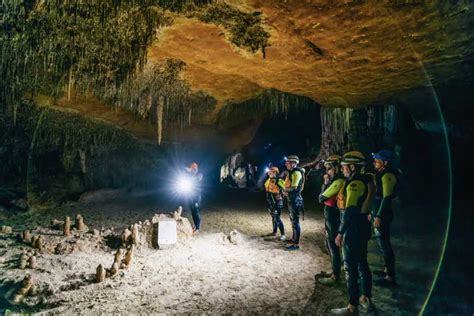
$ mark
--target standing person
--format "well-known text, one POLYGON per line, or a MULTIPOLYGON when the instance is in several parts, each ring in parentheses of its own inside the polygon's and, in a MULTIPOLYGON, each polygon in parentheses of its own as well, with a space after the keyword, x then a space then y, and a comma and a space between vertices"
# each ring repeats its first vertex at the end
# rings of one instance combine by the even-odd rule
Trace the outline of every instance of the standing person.
POLYGON ((340 224, 340 212, 336 204, 337 195, 344 185, 344 179, 339 170, 339 166, 342 157, 338 155, 331 155, 324 161, 324 165, 326 172, 324 175, 324 182, 321 189, 321 193, 318 199, 320 203, 324 203, 325 230, 326 234, 326 238, 325 242, 331 258, 332 273, 322 278, 318 279, 318 282, 324 285, 333 285, 338 282, 340 278, 341 260, 340 249, 335 243, 335 239, 337 235, 340 224))
POLYGON ((372 279, 371 273, 367 261, 367 246, 371 233, 370 222, 368 216, 368 208, 370 201, 372 192, 370 180, 367 176, 363 174, 365 163, 365 156, 356 150, 345 154, 342 159, 341 164, 341 169, 343 174, 346 179, 345 183, 338 195, 338 206, 341 211, 341 221, 338 234, 335 240, 336 245, 343 248, 343 255, 349 298, 349 302, 348 306, 331 310, 332 314, 343 315, 354 315, 358 313, 358 307, 359 303, 365 310, 370 310, 372 306, 371 301, 372 279), (361 290, 363 295, 359 296, 361 290))
POLYGON ((396 190, 398 182, 399 171, 392 167, 395 156, 393 152, 388 150, 381 150, 373 156, 374 160, 376 187, 375 201, 372 213, 375 235, 380 249, 384 259, 385 269, 382 273, 385 276, 381 279, 376 281, 376 284, 382 286, 389 286, 396 285, 395 274, 395 255, 390 240, 390 225, 393 220, 394 216, 392 208, 392 201, 396 194, 396 190))
POLYGON ((283 195, 282 193, 285 188, 283 180, 278 177, 279 171, 278 167, 270 167, 267 173, 268 177, 264 183, 264 187, 266 192, 266 197, 267 207, 272 217, 272 225, 273 229, 271 234, 267 235, 266 237, 272 236, 276 236, 279 228, 280 231, 280 240, 284 241, 286 239, 285 234, 284 225, 281 219, 281 212, 283 208, 283 195))
POLYGON ((290 251, 296 250, 300 249, 299 244, 301 233, 301 229, 299 219, 300 213, 304 212, 304 202, 301 193, 304 187, 304 170, 298 167, 299 161, 298 156, 294 155, 290 155, 285 162, 285 166, 289 172, 288 181, 289 186, 285 188, 285 193, 288 198, 288 205, 293 231, 293 238, 291 241, 292 245, 289 245, 286 249, 290 251))
POLYGON ((186 169, 187 173, 188 173, 192 183, 192 190, 194 190, 190 193, 189 200, 189 205, 192 215, 194 223, 193 233, 198 234, 201 226, 200 205, 201 207, 201 195, 202 191, 201 184, 203 177, 203 175, 199 172, 198 168, 198 164, 196 162, 192 162, 186 169))

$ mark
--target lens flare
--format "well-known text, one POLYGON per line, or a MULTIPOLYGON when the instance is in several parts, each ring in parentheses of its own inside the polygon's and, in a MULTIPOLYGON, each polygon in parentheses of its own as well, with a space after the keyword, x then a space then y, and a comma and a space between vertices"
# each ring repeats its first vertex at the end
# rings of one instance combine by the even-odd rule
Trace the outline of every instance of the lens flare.
POLYGON ((193 185, 192 182, 189 178, 185 177, 181 177, 177 180, 176 185, 176 190, 177 192, 185 195, 189 194, 192 190, 193 185))

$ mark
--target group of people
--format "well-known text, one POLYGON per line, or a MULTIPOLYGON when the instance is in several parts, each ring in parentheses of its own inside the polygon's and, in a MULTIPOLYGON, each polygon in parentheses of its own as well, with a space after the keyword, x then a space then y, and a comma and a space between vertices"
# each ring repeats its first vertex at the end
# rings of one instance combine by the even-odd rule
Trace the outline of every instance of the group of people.
POLYGON ((269 168, 267 175, 268 176, 264 183, 266 195, 267 207, 272 217, 273 229, 272 233, 265 236, 276 236, 279 228, 280 232, 280 239, 291 243, 285 248, 290 251, 297 250, 300 248, 299 244, 301 233, 300 216, 304 211, 304 203, 302 195, 302 191, 304 187, 305 179, 305 170, 299 167, 299 158, 295 155, 290 155, 285 162, 285 166, 286 170, 280 174, 279 169, 274 166, 269 168), (284 225, 281 219, 281 215, 284 205, 284 198, 287 198, 289 214, 292 225, 293 235, 291 239, 286 239, 284 225))
MULTIPOLYGON (((325 171, 323 185, 318 200, 325 205, 324 210, 326 237, 326 244, 331 258, 332 272, 322 276, 318 280, 321 284, 330 286, 339 282, 341 271, 341 261, 344 262, 349 299, 349 304, 345 307, 331 310, 332 314, 343 315, 357 314, 359 306, 369 312, 373 307, 371 300, 372 294, 372 274, 367 261, 368 243, 372 235, 372 225, 385 262, 385 270, 377 272, 383 277, 376 282, 382 286, 395 285, 395 257, 390 240, 390 225, 393 219, 392 201, 396 194, 399 171, 392 166, 395 159, 394 153, 388 150, 382 150, 373 156, 374 174, 366 171, 366 158, 360 151, 351 151, 342 156, 332 154, 324 162, 325 171)), ((284 226, 280 218, 285 196, 287 197, 290 217, 293 228, 292 244, 286 250, 298 250, 301 231, 299 220, 300 213, 304 211, 301 191, 304 186, 304 169, 298 166, 299 160, 297 156, 289 156, 285 164, 287 171, 280 173, 277 167, 270 168, 265 185, 267 205, 272 216, 273 228, 272 235, 276 235, 279 228, 282 240, 286 240, 284 226)))
MULTIPOLYGON (((349 303, 346 307, 330 310, 335 315, 351 315, 357 313, 359 306, 369 312, 373 307, 371 300, 372 294, 372 274, 367 261, 368 243, 372 235, 372 226, 384 259, 385 269, 377 272, 383 277, 376 282, 382 286, 396 285, 395 276, 395 257, 390 240, 390 226, 393 219, 392 200, 396 195, 400 172, 392 166, 396 155, 390 150, 383 150, 373 155, 374 173, 369 172, 366 168, 366 158, 360 151, 351 151, 342 156, 332 155, 324 160, 324 181, 318 199, 324 206, 326 245, 331 258, 332 271, 321 276, 317 282, 329 286, 338 283, 340 279, 342 260, 344 264, 349 299, 349 303)), ((272 217, 273 231, 268 236, 277 237, 279 229, 281 240, 289 243, 286 249, 291 251, 300 249, 300 239, 301 235, 300 216, 304 214, 304 204, 302 193, 305 182, 305 169, 298 166, 300 161, 297 155, 289 155, 285 162, 285 170, 281 172, 276 166, 269 167, 264 184, 267 206, 272 217), (280 218, 286 199, 293 232, 291 240, 286 238, 284 224, 280 218)), ((195 162, 186 169, 196 189, 188 201, 195 226, 194 233, 199 232, 201 223, 200 213, 201 193, 199 188, 202 177, 195 162)))

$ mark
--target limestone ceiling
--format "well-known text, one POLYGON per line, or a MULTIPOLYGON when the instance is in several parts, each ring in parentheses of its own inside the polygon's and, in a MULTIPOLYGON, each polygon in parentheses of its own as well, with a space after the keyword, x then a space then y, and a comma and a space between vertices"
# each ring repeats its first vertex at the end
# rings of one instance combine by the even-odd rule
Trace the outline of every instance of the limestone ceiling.
POLYGON ((286 92, 310 97, 324 106, 364 106, 392 96, 400 91, 429 84, 430 80, 439 83, 453 79, 462 80, 473 80, 469 71, 473 61, 474 41, 474 5, 465 1, 454 5, 449 1, 428 1, 424 4, 412 5, 396 5, 406 1, 333 1, 325 0, 303 1, 250 0, 245 3, 233 2, 248 10, 262 12, 265 29, 271 34, 271 46, 266 48, 266 59, 260 52, 252 54, 229 43, 225 28, 182 17, 176 19, 172 25, 160 31, 148 54, 150 62, 157 62, 167 58, 177 58, 188 64, 183 75, 189 82, 194 90, 203 90, 216 98, 221 106, 228 101, 241 101, 251 98, 263 89, 273 88, 286 92))

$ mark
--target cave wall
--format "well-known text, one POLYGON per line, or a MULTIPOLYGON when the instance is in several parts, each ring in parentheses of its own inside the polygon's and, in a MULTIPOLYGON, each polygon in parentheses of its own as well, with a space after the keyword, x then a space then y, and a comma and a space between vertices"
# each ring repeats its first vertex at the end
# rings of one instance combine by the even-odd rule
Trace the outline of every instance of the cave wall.
POLYGON ((27 198, 29 205, 46 204, 56 204, 67 200, 76 199, 84 192, 104 188, 117 188, 153 185, 159 172, 159 160, 163 156, 164 148, 138 140, 129 133, 108 123, 84 118, 78 114, 45 107, 38 107, 28 102, 24 102, 9 110, 3 107, 0 113, 0 180, 3 197, 0 202, 8 207, 10 198, 27 198))
POLYGON ((394 149, 399 143, 402 129, 402 123, 399 118, 401 114, 400 107, 390 104, 384 105, 376 105, 358 109, 346 108, 321 108, 321 146, 318 157, 319 159, 323 159, 332 154, 343 154, 348 151, 357 150, 365 153, 368 157, 373 152, 381 149, 388 148, 394 149))

